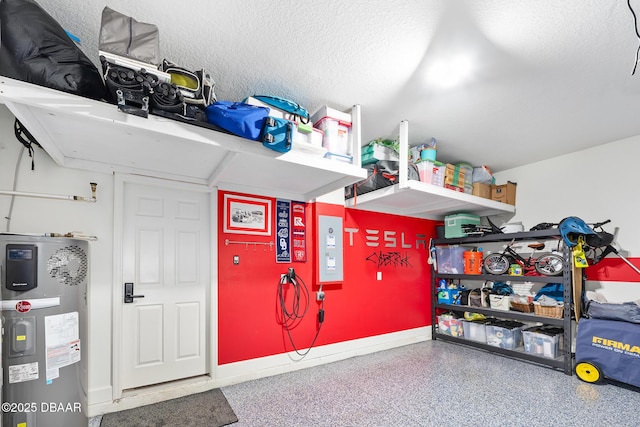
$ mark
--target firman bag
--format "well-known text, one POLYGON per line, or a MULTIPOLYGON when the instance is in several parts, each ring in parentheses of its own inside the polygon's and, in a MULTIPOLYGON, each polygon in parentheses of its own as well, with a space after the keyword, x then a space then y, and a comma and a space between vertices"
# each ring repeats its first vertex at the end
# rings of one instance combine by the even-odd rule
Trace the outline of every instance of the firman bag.
POLYGON ((265 121, 269 113, 269 108, 256 106, 238 102, 222 101, 218 101, 206 107, 205 111, 209 122, 231 133, 248 139, 259 140, 265 121))
POLYGON ((290 120, 272 117, 268 116, 266 119, 261 134, 260 139, 264 146, 276 151, 284 153, 290 151, 292 147, 294 135, 296 131, 296 124, 290 120))

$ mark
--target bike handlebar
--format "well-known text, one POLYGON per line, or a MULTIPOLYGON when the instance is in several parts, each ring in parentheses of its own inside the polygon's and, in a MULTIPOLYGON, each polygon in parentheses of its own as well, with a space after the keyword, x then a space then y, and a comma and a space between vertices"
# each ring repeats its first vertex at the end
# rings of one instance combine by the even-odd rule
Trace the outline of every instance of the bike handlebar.
POLYGON ((611 221, 612 220, 608 219, 602 222, 592 224, 592 228, 601 228, 602 226, 607 224, 611 222, 611 221))

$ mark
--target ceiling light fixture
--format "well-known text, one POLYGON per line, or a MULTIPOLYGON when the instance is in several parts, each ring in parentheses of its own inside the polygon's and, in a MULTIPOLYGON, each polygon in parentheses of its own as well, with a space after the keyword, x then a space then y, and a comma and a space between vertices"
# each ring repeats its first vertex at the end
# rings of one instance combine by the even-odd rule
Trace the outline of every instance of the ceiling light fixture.
POLYGON ((473 62, 468 55, 459 54, 448 58, 444 58, 433 62, 427 71, 426 77, 429 84, 445 89, 454 87, 463 83, 471 76, 473 69, 473 62))

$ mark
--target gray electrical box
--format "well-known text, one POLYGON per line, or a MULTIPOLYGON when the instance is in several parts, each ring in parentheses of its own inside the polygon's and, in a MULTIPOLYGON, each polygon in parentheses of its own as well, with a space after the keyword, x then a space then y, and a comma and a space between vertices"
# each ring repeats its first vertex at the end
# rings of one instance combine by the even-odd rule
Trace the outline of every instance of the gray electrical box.
POLYGON ((343 281, 343 221, 342 217, 320 215, 318 218, 318 246, 319 270, 318 279, 319 283, 336 282, 343 281))

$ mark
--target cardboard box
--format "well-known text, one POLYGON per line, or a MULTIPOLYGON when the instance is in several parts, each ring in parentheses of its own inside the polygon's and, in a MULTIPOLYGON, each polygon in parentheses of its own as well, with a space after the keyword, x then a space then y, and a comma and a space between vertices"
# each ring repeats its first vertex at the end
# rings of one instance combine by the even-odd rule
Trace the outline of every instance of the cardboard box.
POLYGON ((488 199, 491 199, 492 195, 492 193, 491 184, 484 183, 478 182, 474 182, 476 183, 473 183, 472 195, 488 199))
POLYGON ((454 191, 459 192, 464 192, 464 188, 463 187, 459 187, 447 184, 446 185, 445 183, 444 188, 454 191))
POLYGON ((516 206, 516 193, 517 183, 511 182, 510 181, 506 184, 498 185, 492 185, 491 196, 492 200, 516 206))
POLYGON ((460 166, 461 165, 446 164, 445 175, 445 179, 444 184, 464 189, 465 181, 465 169, 460 166))

